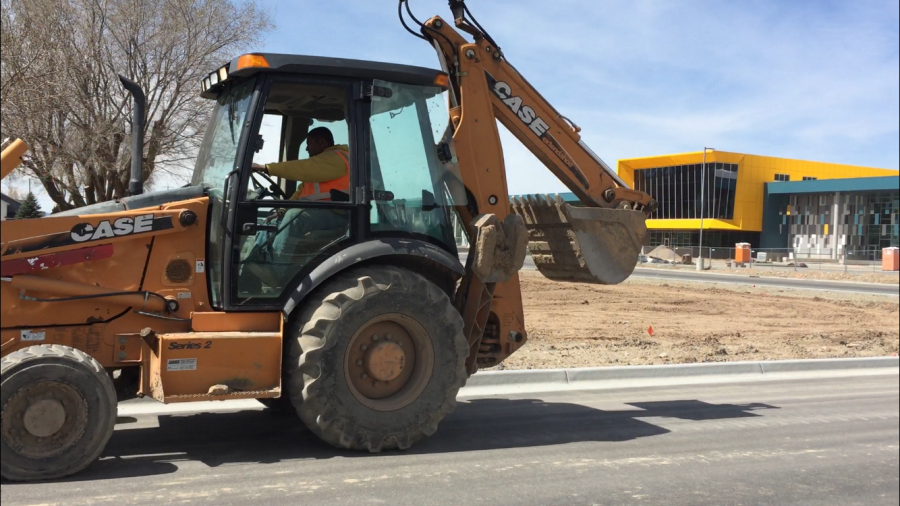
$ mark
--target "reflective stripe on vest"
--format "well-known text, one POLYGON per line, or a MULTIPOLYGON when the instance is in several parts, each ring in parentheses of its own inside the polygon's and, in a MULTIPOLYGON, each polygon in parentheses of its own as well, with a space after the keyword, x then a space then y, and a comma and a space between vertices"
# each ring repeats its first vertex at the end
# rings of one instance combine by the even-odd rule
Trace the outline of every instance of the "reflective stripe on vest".
POLYGON ((311 184, 307 183, 304 184, 299 200, 312 201, 330 201, 331 197, 330 190, 337 190, 349 194, 349 187, 350 181, 349 174, 350 168, 349 161, 340 150, 331 151, 339 156, 344 163, 347 169, 345 175, 332 180, 319 183, 317 182, 311 184))

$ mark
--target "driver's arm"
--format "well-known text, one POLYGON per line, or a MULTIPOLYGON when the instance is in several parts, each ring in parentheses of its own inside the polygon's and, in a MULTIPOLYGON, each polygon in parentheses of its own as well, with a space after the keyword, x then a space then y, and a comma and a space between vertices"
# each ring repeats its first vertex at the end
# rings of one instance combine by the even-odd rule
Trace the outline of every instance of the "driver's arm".
POLYGON ((325 152, 309 159, 288 161, 279 163, 266 164, 265 168, 270 175, 292 180, 312 183, 329 181, 340 178, 346 174, 347 166, 339 155, 329 152, 325 152))

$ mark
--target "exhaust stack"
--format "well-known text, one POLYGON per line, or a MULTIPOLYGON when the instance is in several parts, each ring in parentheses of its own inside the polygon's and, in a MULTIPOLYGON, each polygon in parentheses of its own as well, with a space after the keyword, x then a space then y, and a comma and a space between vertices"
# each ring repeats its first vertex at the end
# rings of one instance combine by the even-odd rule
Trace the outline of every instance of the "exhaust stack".
POLYGON ((131 169, 129 185, 129 195, 138 195, 143 193, 142 168, 143 140, 143 128, 145 117, 146 101, 145 94, 137 83, 119 75, 118 77, 126 90, 130 92, 134 100, 133 126, 132 130, 131 169))

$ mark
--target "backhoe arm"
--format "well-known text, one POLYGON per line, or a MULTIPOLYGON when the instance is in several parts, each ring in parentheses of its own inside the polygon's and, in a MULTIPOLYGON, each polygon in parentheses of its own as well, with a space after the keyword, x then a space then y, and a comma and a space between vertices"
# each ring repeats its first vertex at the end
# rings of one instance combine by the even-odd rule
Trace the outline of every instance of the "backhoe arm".
MULTIPOLYGON (((496 260, 504 250, 485 238, 504 237, 506 250, 513 251, 525 232, 521 228, 524 223, 532 259, 542 275, 555 280, 616 284, 627 278, 635 268, 646 231, 645 220, 656 204, 648 194, 629 189, 608 166, 581 141, 578 128, 560 114, 506 61, 497 45, 480 26, 467 20, 463 1, 450 0, 456 27, 436 16, 421 24, 421 36, 433 45, 448 76, 452 140, 438 150, 446 161, 452 153, 467 195, 466 203, 458 202, 456 208, 471 243, 466 273, 457 292, 457 306, 462 312, 470 345, 469 372, 499 363, 525 343, 524 318, 518 276, 496 260), (497 120, 501 123, 576 195, 586 207, 571 207, 558 198, 536 195, 510 201, 497 120), (467 41, 459 31, 472 35, 474 42, 467 41)), ((517 251, 507 258, 518 258, 517 251)))
MULTIPOLYGON (((457 127, 463 119, 472 120, 467 116, 476 116, 479 122, 496 118, 587 206, 596 207, 644 210, 648 213, 657 205, 650 195, 631 189, 584 143, 579 134, 580 128, 558 112, 543 97, 503 56, 502 52, 487 36, 460 15, 455 21, 457 29, 472 34, 476 42, 470 43, 438 16, 426 22, 423 32, 436 46, 450 68, 446 68, 454 84, 452 92, 458 106, 451 114, 457 127), (475 94, 489 97, 490 107, 483 108, 484 96, 472 101, 475 94)), ((499 139, 482 138, 478 150, 499 150, 499 139)))

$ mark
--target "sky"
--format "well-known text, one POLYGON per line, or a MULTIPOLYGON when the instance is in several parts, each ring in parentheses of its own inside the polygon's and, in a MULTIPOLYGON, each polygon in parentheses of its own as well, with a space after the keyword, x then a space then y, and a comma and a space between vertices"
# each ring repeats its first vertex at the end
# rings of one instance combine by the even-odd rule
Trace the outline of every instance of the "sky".
MULTIPOLYGON (((809 1, 755 0, 741 1, 687 0, 676 2, 661 0, 468 0, 470 10, 501 47, 508 59, 555 108, 581 126, 583 140, 613 168, 618 159, 697 151, 709 146, 724 151, 894 169, 900 164, 900 48, 900 15, 897 0, 809 1)), ((433 47, 405 32, 397 18, 397 0, 331 0, 324 2, 289 0, 260 0, 272 13, 276 26, 258 47, 259 51, 366 59, 440 68, 433 47)), ((565 191, 565 187, 508 133, 501 132, 511 194, 565 191)), ((409 0, 414 13, 422 20, 434 15, 451 18, 446 0, 409 0)))

